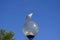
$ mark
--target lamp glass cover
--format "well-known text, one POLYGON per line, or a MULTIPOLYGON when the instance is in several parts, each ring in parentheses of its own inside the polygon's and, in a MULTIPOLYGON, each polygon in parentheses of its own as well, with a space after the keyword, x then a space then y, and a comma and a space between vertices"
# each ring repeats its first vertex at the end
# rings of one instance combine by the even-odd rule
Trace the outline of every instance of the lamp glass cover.
POLYGON ((32 21, 29 21, 25 23, 24 26, 23 31, 25 35, 36 35, 38 32, 38 24, 36 24, 36 23, 32 21))

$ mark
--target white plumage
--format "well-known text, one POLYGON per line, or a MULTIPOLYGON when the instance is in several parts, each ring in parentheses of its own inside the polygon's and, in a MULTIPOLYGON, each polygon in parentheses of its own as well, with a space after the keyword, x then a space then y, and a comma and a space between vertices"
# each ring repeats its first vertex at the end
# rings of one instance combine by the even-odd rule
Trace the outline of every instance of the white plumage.
POLYGON ((34 13, 30 13, 28 16, 31 18, 33 14, 34 13))
POLYGON ((26 20, 30 20, 33 14, 34 13, 29 13, 31 14, 28 14, 26 18, 28 19, 26 20))

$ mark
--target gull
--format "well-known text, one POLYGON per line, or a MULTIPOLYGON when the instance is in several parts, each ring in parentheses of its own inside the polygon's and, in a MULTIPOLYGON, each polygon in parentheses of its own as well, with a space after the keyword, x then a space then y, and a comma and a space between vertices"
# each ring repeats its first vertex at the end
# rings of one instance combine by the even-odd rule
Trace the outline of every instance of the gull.
POLYGON ((28 14, 26 18, 29 20, 30 20, 33 14, 34 13, 29 13, 31 14, 28 14))

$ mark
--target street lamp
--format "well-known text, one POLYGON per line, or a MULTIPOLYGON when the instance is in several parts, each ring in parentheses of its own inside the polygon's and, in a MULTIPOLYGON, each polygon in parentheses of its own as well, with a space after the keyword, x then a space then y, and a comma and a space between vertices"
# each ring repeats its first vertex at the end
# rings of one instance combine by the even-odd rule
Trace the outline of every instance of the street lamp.
POLYGON ((29 40, 32 40, 38 32, 38 24, 37 24, 33 21, 31 19, 32 13, 30 13, 30 14, 26 16, 26 23, 25 23, 23 28, 23 32, 27 37, 29 40))

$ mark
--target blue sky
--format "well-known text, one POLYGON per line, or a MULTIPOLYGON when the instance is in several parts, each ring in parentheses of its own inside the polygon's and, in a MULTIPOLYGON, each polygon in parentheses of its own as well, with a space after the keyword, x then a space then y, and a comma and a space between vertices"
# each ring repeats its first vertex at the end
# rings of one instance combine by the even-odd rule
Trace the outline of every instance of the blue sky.
POLYGON ((0 0, 0 30, 2 28, 7 30, 8 31, 12 30, 12 32, 13 30, 15 34, 14 37, 16 40, 28 40, 24 34, 23 35, 22 29, 24 24, 26 20, 25 17, 26 19, 26 15, 27 15, 32 12, 33 12, 34 16, 33 14, 32 20, 36 22, 37 24, 38 22, 39 28, 39 32, 33 40, 60 40, 60 0, 0 0))

